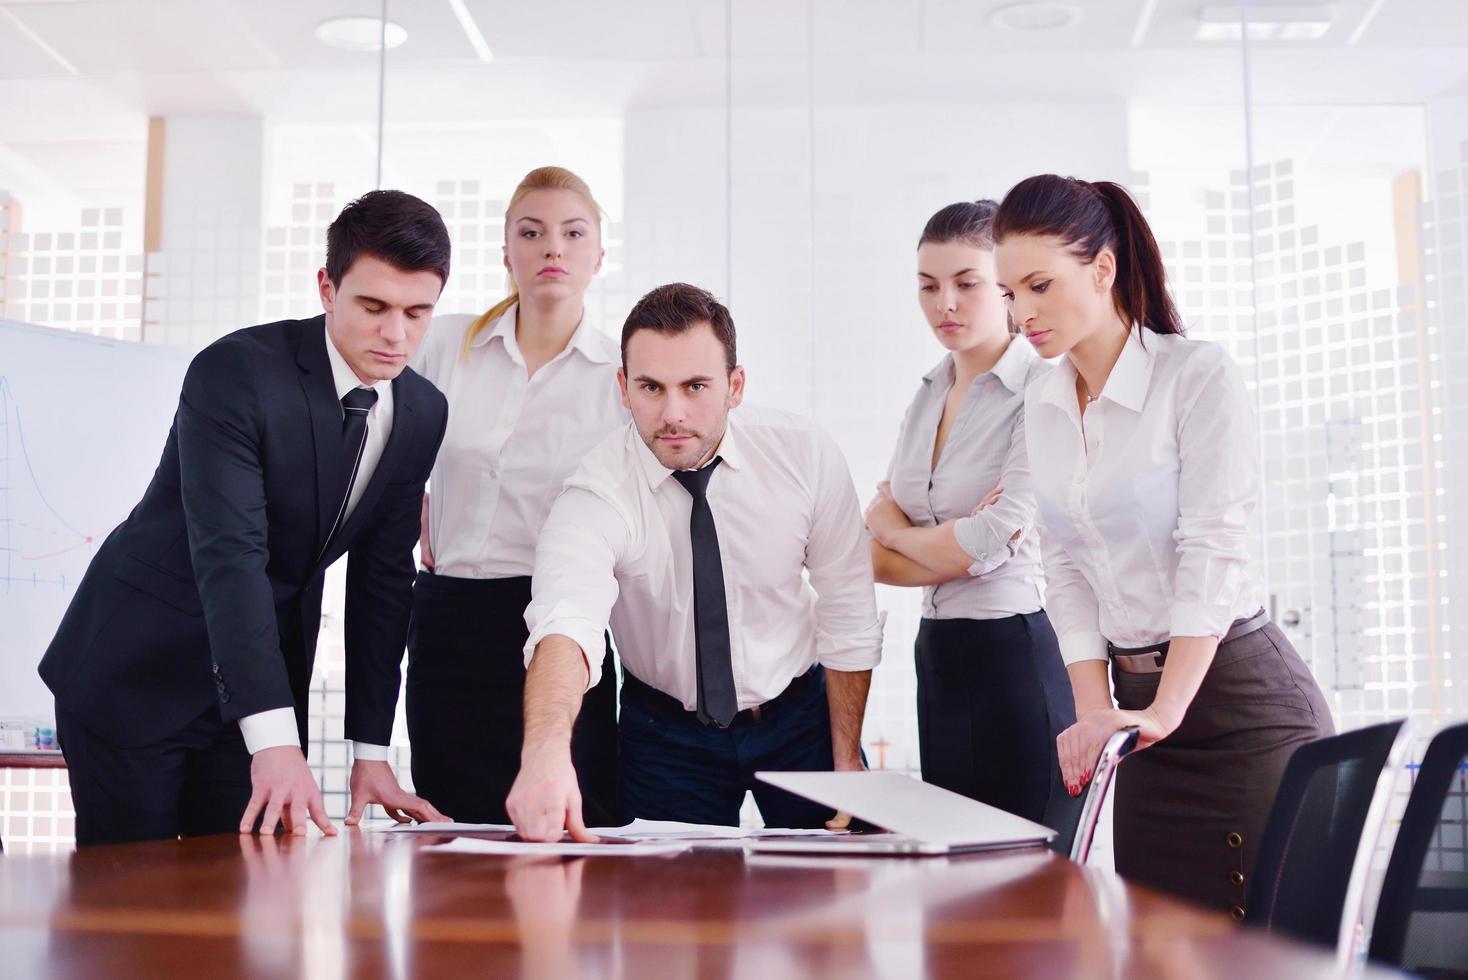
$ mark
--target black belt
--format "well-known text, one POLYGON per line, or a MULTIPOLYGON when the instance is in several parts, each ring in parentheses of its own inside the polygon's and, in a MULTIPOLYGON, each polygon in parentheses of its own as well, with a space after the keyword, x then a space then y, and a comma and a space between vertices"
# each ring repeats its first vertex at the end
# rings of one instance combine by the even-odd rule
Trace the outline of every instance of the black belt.
MULTIPOLYGON (((793 679, 781 693, 760 705, 745 709, 736 713, 729 727, 757 723, 772 712, 777 712, 821 681, 822 668, 817 664, 805 673, 793 679)), ((623 667, 622 690, 624 696, 636 701, 646 708, 660 713, 686 717, 692 723, 699 724, 696 711, 688 711, 680 700, 638 679, 623 667)))
MULTIPOLYGON (((1120 648, 1108 642, 1108 651, 1112 660, 1120 670, 1130 673, 1157 673, 1163 669, 1170 640, 1149 646, 1137 648, 1120 648)), ((1260 630, 1271 622, 1267 612, 1262 609, 1252 616, 1236 620, 1220 641, 1220 645, 1260 630)))

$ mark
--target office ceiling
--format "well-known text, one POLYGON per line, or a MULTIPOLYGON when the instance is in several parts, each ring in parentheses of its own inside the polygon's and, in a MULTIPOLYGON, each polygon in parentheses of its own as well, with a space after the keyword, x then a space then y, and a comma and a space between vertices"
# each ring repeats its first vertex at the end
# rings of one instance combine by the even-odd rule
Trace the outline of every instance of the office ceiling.
MULTIPOLYGON (((1141 99, 1161 102, 1238 104, 1243 70, 1238 42, 1198 40, 1200 19, 1236 13, 1238 0, 707 0, 463 0, 458 4, 493 49, 493 63, 482 63, 450 0, 389 0, 388 16, 408 30, 407 42, 386 54, 385 113, 394 124, 495 118, 616 115, 635 105, 722 104, 730 91, 736 105, 951 102, 1141 99), (1001 25, 1050 20, 1062 26, 1025 32, 1001 25)), ((381 0, 0 0, 0 144, 136 134, 140 116, 188 112, 250 112, 281 120, 376 120, 378 104, 378 55, 328 48, 314 37, 315 25, 333 16, 378 14, 381 0)), ((1263 22, 1321 21, 1317 40, 1259 42, 1250 50, 1254 97, 1261 102, 1360 104, 1416 102, 1444 95, 1468 95, 1468 4, 1458 0, 1249 0, 1251 16, 1263 22)))

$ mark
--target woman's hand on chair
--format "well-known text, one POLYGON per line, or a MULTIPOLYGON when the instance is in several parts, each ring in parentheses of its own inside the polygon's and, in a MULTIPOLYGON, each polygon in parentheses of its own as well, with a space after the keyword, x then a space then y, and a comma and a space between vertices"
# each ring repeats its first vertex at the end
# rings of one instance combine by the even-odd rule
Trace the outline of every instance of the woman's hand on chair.
POLYGON ((1078 796, 1092 776, 1095 764, 1105 743, 1114 732, 1134 726, 1139 728, 1138 751, 1168 736, 1177 727, 1151 706, 1140 710, 1125 710, 1114 708, 1099 708, 1089 711, 1057 737, 1057 750, 1062 779, 1071 796, 1078 796))

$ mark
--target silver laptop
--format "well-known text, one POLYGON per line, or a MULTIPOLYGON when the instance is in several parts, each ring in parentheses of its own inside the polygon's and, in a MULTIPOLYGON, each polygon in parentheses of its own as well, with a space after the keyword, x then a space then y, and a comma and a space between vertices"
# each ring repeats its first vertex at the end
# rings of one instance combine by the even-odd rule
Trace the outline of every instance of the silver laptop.
POLYGON ((753 852, 843 853, 933 855, 1044 845, 1056 835, 1052 829, 898 772, 758 772, 755 777, 781 789, 844 812, 885 829, 888 833, 859 833, 825 836, 765 834, 745 842, 753 852))

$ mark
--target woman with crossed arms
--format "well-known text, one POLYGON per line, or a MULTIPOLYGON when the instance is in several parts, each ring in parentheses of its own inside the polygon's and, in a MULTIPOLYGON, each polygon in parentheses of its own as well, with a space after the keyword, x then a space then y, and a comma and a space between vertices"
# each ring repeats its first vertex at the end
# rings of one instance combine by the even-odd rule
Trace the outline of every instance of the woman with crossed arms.
POLYGON ((1049 607, 1074 692, 1077 721, 1058 738, 1061 771, 1071 793, 1079 794, 1106 739, 1124 726, 1140 727, 1139 749, 1118 770, 1115 805, 1115 865, 1121 874, 1243 918, 1246 888, 1272 801, 1293 748, 1334 731, 1329 709, 1307 666, 1263 609, 1263 589, 1248 565, 1249 520, 1261 493, 1254 413, 1237 367, 1219 346, 1189 339, 1168 293, 1158 245, 1137 206, 1120 185, 1044 175, 1022 181, 1006 195, 995 218, 996 266, 1013 319, 1041 356, 1060 359, 1055 370, 1026 394, 1026 419, 1031 475, 1039 507, 1049 607))
POLYGON ((948 353, 924 378, 904 418, 886 482, 866 513, 876 580, 885 584, 923 587, 923 615, 916 643, 919 742, 923 780, 1036 821, 1062 821, 1073 803, 1060 782, 1055 738, 1075 720, 1070 690, 1054 632, 1042 606, 1043 581, 1028 474, 1023 408, 1026 389, 1049 370, 1024 338, 1012 337, 1003 298, 995 283, 992 223, 997 203, 983 200, 949 205, 931 216, 920 238, 917 253, 918 302, 934 335, 948 353))

